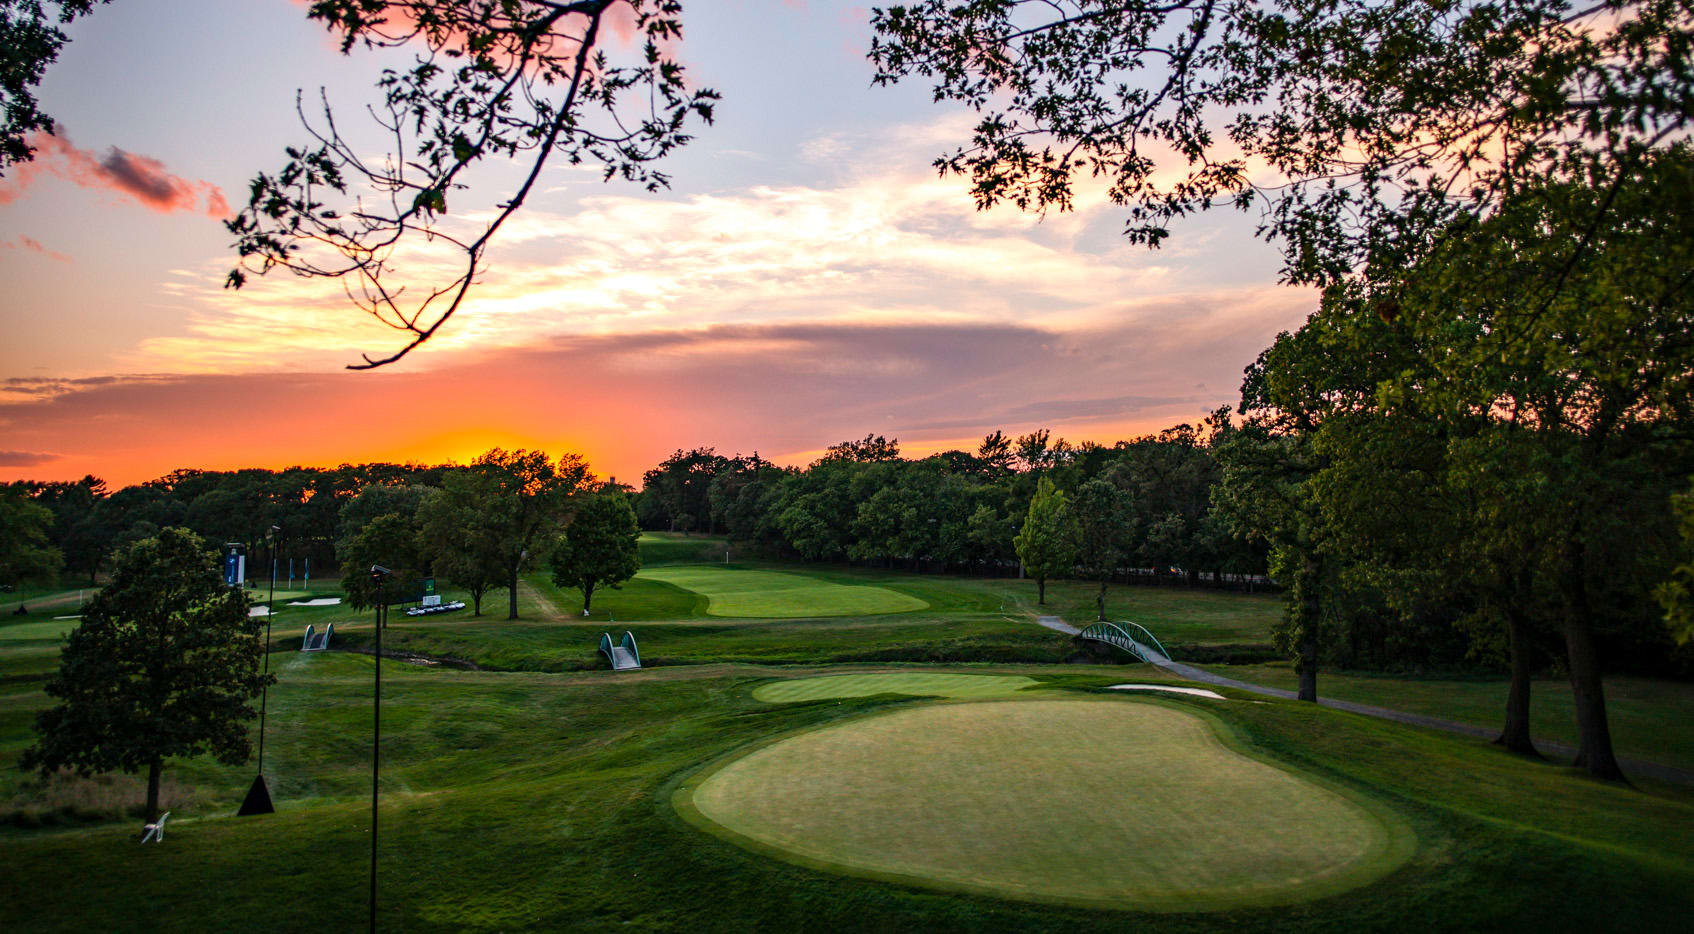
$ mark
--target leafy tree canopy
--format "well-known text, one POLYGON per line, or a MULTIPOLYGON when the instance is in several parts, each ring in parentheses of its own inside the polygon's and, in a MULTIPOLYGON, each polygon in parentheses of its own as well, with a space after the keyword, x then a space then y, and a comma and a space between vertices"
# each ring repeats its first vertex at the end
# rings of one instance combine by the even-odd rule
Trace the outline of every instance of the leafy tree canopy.
POLYGON ((429 490, 420 503, 416 520, 419 556, 429 564, 434 573, 447 578, 470 593, 473 603, 473 615, 480 615, 481 600, 491 589, 506 585, 506 570, 498 529, 483 521, 483 516, 494 509, 500 486, 495 478, 481 471, 455 470, 444 475, 441 488, 429 490))
POLYGON ((26 581, 54 579, 63 565, 63 554, 50 543, 49 535, 55 516, 48 508, 24 496, 22 490, 14 486, 0 487, 0 583, 11 585, 26 581))
POLYGON ((598 587, 616 587, 634 576, 641 566, 638 545, 640 531, 627 497, 616 490, 587 496, 554 544, 550 560, 555 585, 577 588, 582 593, 584 613, 590 611, 593 594, 598 587))
POLYGON ((56 58, 69 39, 59 27, 91 11, 95 3, 110 0, 0 0, 0 177, 9 166, 32 159, 35 151, 28 138, 33 132, 54 132, 54 122, 51 116, 41 111, 34 94, 47 68, 56 58))
POLYGON ((260 673, 262 622, 249 617, 245 594, 222 583, 215 551, 187 529, 167 528, 156 537, 137 542, 118 556, 110 583, 93 597, 62 651, 59 671, 44 690, 59 702, 36 717, 37 742, 23 753, 22 767, 45 774, 65 767, 81 773, 149 770, 148 820, 157 817, 160 773, 165 759, 212 754, 227 765, 243 763, 251 752, 246 723, 258 713, 249 703, 274 678, 260 673))
POLYGON ((941 173, 965 176, 980 208, 1008 202, 1029 210, 1070 209, 1080 180, 1099 179, 1111 200, 1129 209, 1125 233, 1132 242, 1159 245, 1177 219, 1220 203, 1265 207, 1259 233, 1284 245, 1286 278, 1301 283, 1331 283, 1362 269, 1403 269, 1455 216, 1485 217, 1528 181, 1617 176, 1650 151, 1684 135, 1694 114, 1694 81, 1689 36, 1694 10, 1685 0, 1610 0, 1583 6, 1564 0, 1433 0, 1386 4, 1370 0, 1182 0, 1153 4, 1100 0, 922 0, 873 11, 872 60, 884 85, 915 76, 931 80, 935 98, 959 102, 980 115, 969 142, 936 160, 941 173))
POLYGON ((1073 566, 1075 555, 1075 541, 1068 501, 1064 492, 1056 488, 1051 479, 1043 477, 1038 484, 1022 526, 1014 538, 1015 550, 1027 573, 1036 579, 1038 587, 1038 604, 1044 604, 1046 579, 1069 573, 1073 566))

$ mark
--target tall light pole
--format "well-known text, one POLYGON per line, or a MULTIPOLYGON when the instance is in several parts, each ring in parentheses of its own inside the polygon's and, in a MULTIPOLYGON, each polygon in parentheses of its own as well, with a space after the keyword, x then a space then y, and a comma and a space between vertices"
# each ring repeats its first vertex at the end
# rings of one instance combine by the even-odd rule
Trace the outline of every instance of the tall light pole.
MULTIPOLYGON (((270 578, 269 597, 266 608, 266 637, 264 657, 264 673, 268 676, 268 660, 271 649, 272 631, 272 616, 274 612, 275 588, 277 569, 275 550, 275 534, 281 530, 279 526, 271 525, 267 533, 267 548, 272 566, 270 578)), ((261 780, 263 774, 265 727, 268 702, 268 683, 263 690, 261 705, 261 726, 259 742, 258 764, 261 780)))
POLYGON ((372 934, 377 930, 376 900, 377 896, 378 822, 378 786, 380 751, 381 643, 386 607, 384 585, 391 572, 379 565, 373 565, 371 572, 372 581, 376 585, 375 688, 373 696, 373 744, 371 822, 371 861, 369 903, 369 923, 372 934))
POLYGON ((268 704, 268 662, 271 646, 271 616, 274 611, 275 573, 275 534, 281 528, 272 524, 267 532, 267 551, 272 563, 270 587, 270 598, 266 606, 266 629, 263 650, 263 670, 267 678, 262 690, 261 707, 261 722, 258 749, 258 772, 238 812, 237 817, 273 813, 275 809, 263 773, 265 729, 268 704))

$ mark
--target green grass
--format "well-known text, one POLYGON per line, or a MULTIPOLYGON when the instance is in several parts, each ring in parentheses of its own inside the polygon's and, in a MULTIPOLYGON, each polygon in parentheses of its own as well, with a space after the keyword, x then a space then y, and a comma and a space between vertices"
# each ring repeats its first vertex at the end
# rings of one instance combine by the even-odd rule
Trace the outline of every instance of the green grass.
MULTIPOLYGON (((1269 644, 1271 628, 1283 613, 1283 600, 1280 596, 1170 587, 1112 585, 1107 590, 1106 615, 1109 620, 1128 620, 1145 626, 1168 646, 1192 644, 1269 644)), ((1098 585, 1079 582, 1048 582, 1046 615, 1056 615, 1081 628, 1096 620, 1095 597, 1098 585)))
POLYGON ((928 705, 805 732, 714 767, 679 790, 677 798, 711 830, 803 864, 944 888, 1097 906, 1154 910, 1214 911, 1316 899, 1358 887, 1395 869, 1416 847, 1411 827, 1384 807, 1367 805, 1292 770, 1278 768, 1228 748, 1203 716, 1148 702, 1046 700, 928 705))
MULTIPOLYGON (((943 930, 1058 931, 1112 929, 1282 931, 1659 929, 1694 909, 1694 791, 1642 781, 1633 789, 1593 783, 1567 768, 1521 760, 1477 741, 1290 702, 1159 700, 1164 708, 1210 711, 1238 751, 1404 817, 1420 843, 1402 867, 1358 890, 1298 904, 1193 915, 1079 908, 894 883, 802 866, 748 850, 690 826, 671 806, 673 793, 687 777, 777 739, 885 712, 926 710, 939 702, 883 691, 810 703, 765 703, 755 693, 816 676, 891 674, 919 683, 932 674, 1040 681, 1037 699, 1101 696, 1112 682, 1172 680, 1145 665, 1057 665, 1075 652, 1069 638, 1034 625, 1034 583, 806 565, 804 575, 844 586, 882 587, 925 601, 928 609, 896 614, 781 620, 706 618, 701 596, 656 582, 597 595, 591 619, 537 574, 519 588, 520 621, 504 621, 505 593, 492 594, 481 619, 464 612, 418 620, 395 616, 384 647, 471 659, 486 672, 384 661, 381 908, 383 929, 418 931, 615 930, 943 930), (647 671, 572 671, 602 666, 594 645, 622 598, 637 610, 614 625, 638 633, 647 671)), ((306 655, 293 651, 306 624, 336 623, 338 649, 370 643, 372 614, 344 607, 278 607, 265 770, 280 812, 262 818, 232 818, 255 768, 199 759, 168 764, 166 802, 175 811, 164 846, 135 846, 140 785, 133 779, 39 781, 16 770, 64 631, 47 613, 0 619, 0 878, 17 881, 0 902, 0 931, 166 930, 186 923, 210 930, 327 931, 363 923, 368 850, 371 657, 343 651, 306 655)), ((1230 644, 1249 640, 1274 600, 1134 588, 1148 614, 1230 644)), ((1687 718, 1687 686, 1609 681, 1614 707, 1633 704, 1668 736, 1687 718)), ((997 778, 991 769, 946 776, 945 786, 970 790, 997 778)), ((1062 585, 1049 603, 1086 610, 1086 586, 1062 585)), ((1114 789, 1138 790, 1135 774, 1113 774, 1114 789)), ((1149 702, 1116 697, 1094 706, 1127 709, 1149 702)))
MULTIPOLYGON (((1693 684, 1629 677, 1609 677, 1605 682, 1608 718, 1618 754, 1694 770, 1694 688, 1693 684)), ((1319 695, 1493 728, 1503 724, 1508 681, 1498 678, 1450 679, 1416 679, 1378 675, 1323 672, 1318 679, 1319 695)), ((1536 679, 1531 690, 1532 736, 1576 746, 1577 739, 1571 691, 1567 679, 1536 679)), ((1216 673, 1242 681, 1293 690, 1299 681, 1289 662, 1248 666, 1202 666, 1216 673)))
POLYGON ((660 582, 707 597, 706 613, 714 617, 775 619, 839 617, 908 612, 928 608, 927 601, 889 588, 858 584, 844 584, 801 573, 749 569, 732 566, 693 565, 689 566, 643 569, 637 578, 660 582))
POLYGON ((882 694, 895 694, 919 697, 974 698, 1006 696, 1040 683, 1030 678, 1016 675, 976 675, 927 672, 902 672, 841 675, 779 681, 759 686, 753 693, 754 698, 770 703, 791 703, 830 699, 866 697, 882 694))
POLYGON ((721 537, 662 532, 643 532, 638 541, 642 567, 655 567, 664 565, 714 563, 722 562, 732 547, 727 540, 721 537))
MULTIPOLYGON (((601 632, 634 631, 647 664, 909 662, 1060 662, 1078 653, 1067 636, 1036 626, 1034 616, 1057 611, 1065 598, 1090 595, 1081 586, 1049 585, 1049 607, 1036 608, 1034 582, 1011 579, 918 575, 902 571, 767 563, 753 570, 739 565, 672 566, 653 569, 617 588, 596 591, 590 616, 583 618, 580 592, 554 587, 545 571, 528 574, 520 588, 520 621, 505 622, 505 591, 489 596, 481 619, 462 613, 419 620, 398 620, 389 638, 408 651, 466 659, 486 667, 515 670, 556 671, 603 666, 594 649, 601 632), (880 589, 926 604, 924 609, 872 614, 786 619, 708 615, 709 596, 667 582, 676 574, 723 582, 750 578, 784 588, 801 581, 806 589, 860 595, 880 589)), ((1214 633, 1226 647, 1268 638, 1267 608, 1274 617, 1277 599, 1158 588, 1116 588, 1166 622, 1155 633, 1202 641, 1214 633)), ((365 621, 342 609, 336 631, 358 640, 365 621)), ((295 633, 309 620, 321 625, 338 614, 321 612, 311 617, 293 616, 295 633)), ((810 606, 783 610, 788 613, 818 612, 810 606)))
POLYGON ((16 592, 0 594, 0 622, 11 619, 20 607, 26 609, 29 615, 63 615, 77 612, 80 602, 97 592, 97 588, 86 587, 65 587, 57 584, 52 586, 19 588, 16 592))
MULTIPOLYGON (((766 704, 752 695, 771 670, 725 666, 566 674, 456 671, 384 662, 381 903, 383 929, 418 931, 611 930, 916 930, 1072 931, 1111 928, 1260 931, 1653 929, 1694 909, 1694 816, 1690 794, 1649 785, 1635 791, 1592 783, 1565 769, 1522 761, 1480 743, 1293 703, 1210 703, 1245 750, 1403 814, 1422 843, 1401 869, 1354 893, 1291 906, 1192 916, 1092 910, 933 891, 801 867, 732 845, 685 823, 669 804, 679 781, 706 765, 777 737, 887 710, 920 709, 935 702, 872 697, 821 704, 766 704)), ((274 655, 266 772, 280 812, 256 819, 231 817, 254 771, 202 759, 171 763, 173 823, 164 846, 136 847, 137 822, 59 820, 39 830, 0 822, 0 877, 19 881, 0 902, 0 931, 161 930, 192 922, 205 930, 323 932, 363 923, 368 852, 371 657, 334 652, 310 655, 274 655)), ((48 703, 36 684, 3 681, 15 665, 12 649, 0 646, 0 798, 12 814, 51 795, 15 770, 33 712, 48 703)), ((1039 677, 1046 692, 1094 689, 1125 678, 1116 667, 969 668, 969 672, 1039 677)), ((952 788, 992 783, 990 773, 947 778, 952 788)), ((1116 774, 1113 788, 1133 789, 1133 775, 1116 774)))
MULTIPOLYGON (((706 597, 659 580, 640 575, 613 588, 600 588, 595 591, 592 604, 593 614, 588 619, 610 623, 645 621, 679 621, 705 617, 706 597)), ((536 592, 551 601, 551 607, 558 612, 573 619, 579 619, 582 606, 580 590, 556 587, 546 574, 531 574, 526 579, 536 592)), ((537 607, 543 614, 548 607, 537 607)))

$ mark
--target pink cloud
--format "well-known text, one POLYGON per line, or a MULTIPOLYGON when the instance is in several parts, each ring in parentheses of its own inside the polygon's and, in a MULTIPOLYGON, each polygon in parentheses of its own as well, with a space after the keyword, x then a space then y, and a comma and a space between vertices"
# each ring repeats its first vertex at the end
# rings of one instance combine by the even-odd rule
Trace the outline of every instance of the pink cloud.
POLYGON ((15 200, 43 173, 59 177, 86 188, 110 190, 131 198, 143 206, 162 213, 182 211, 200 213, 216 218, 228 216, 230 207, 218 186, 206 181, 192 181, 170 173, 160 160, 112 146, 103 156, 74 146, 62 125, 51 134, 36 132, 29 141, 37 150, 34 160, 17 167, 10 184, 0 185, 0 205, 15 200))
POLYGON ((0 467, 14 468, 39 466, 50 462, 59 459, 61 455, 49 452, 17 451, 0 450, 0 467))
POLYGON ((20 235, 16 241, 0 241, 0 248, 22 250, 39 254, 60 262, 72 262, 71 256, 46 248, 38 241, 33 238, 20 235))

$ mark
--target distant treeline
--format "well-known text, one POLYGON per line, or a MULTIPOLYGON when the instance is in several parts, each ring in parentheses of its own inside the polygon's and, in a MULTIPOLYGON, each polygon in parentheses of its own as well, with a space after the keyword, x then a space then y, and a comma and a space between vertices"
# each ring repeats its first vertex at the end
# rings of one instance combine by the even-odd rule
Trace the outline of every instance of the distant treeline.
MULTIPOLYGON (((1323 663, 1364 669, 1500 668, 1508 657, 1496 616, 1530 613, 1536 624, 1518 648, 1538 670, 1563 662, 1542 618, 1552 594, 1497 603, 1465 582, 1477 565, 1454 551, 1451 565, 1412 575, 1362 549, 1452 533, 1430 516, 1401 513, 1409 484, 1387 490, 1364 478, 1324 489, 1330 503, 1352 490, 1383 509, 1379 530, 1325 506, 1325 526, 1289 518, 1312 499, 1289 464, 1290 441, 1221 409, 1201 422, 1111 444, 1065 442, 1044 429, 1013 438, 996 430, 970 451, 952 450, 920 458, 902 458, 897 440, 875 435, 834 445, 805 467, 780 467, 756 454, 723 456, 709 447, 677 452, 644 474, 642 489, 628 496, 642 529, 723 535, 746 551, 771 557, 945 573, 1016 575, 1024 567, 1013 541, 1027 522, 1038 484, 1049 483, 1070 503, 1061 534, 1078 537, 1077 556, 1048 577, 1288 592, 1288 613, 1275 639, 1291 655, 1318 618, 1324 635, 1314 652, 1323 663), (1111 511, 1105 564, 1081 543, 1093 507, 1105 502, 1111 511), (1322 564, 1300 556, 1315 546, 1326 550, 1322 564)), ((0 562, 0 584, 62 572, 93 583, 117 549, 171 526, 185 526, 213 542, 244 542, 251 579, 267 578, 273 554, 284 578, 292 558, 298 576, 309 558, 316 579, 346 574, 355 606, 375 600, 362 580, 372 562, 394 567, 402 580, 430 574, 472 592, 477 602, 490 590, 506 590, 512 616, 518 571, 547 566, 560 533, 589 496, 608 492, 578 456, 494 450, 469 465, 348 464, 333 468, 186 470, 112 492, 95 476, 72 482, 17 482, 4 489, 9 557, 0 562)), ((1631 567, 1614 566, 1591 585, 1609 596, 1595 616, 1609 667, 1686 675, 1689 652, 1672 650, 1658 610, 1639 582, 1664 579, 1671 541, 1664 524, 1638 519, 1631 567)), ((1406 452, 1399 452, 1383 473, 1415 466, 1406 452)), ((1453 497, 1449 508, 1473 515, 1479 505, 1453 497)))
POLYGON ((635 510, 644 529, 721 534, 770 556, 942 572, 1016 574, 1020 565, 1012 541, 1024 521, 1039 479, 1049 479, 1061 490, 1071 491, 1101 477, 1127 493, 1124 536, 1130 545, 1114 578, 1128 582, 1173 581, 1187 585, 1266 586, 1266 550, 1232 535, 1213 513, 1210 494, 1221 473, 1210 445, 1213 426, 1184 424, 1150 436, 1105 445, 1092 442, 1072 444, 1043 430, 1012 438, 996 430, 973 451, 951 450, 918 459, 901 458, 897 441, 876 435, 831 446, 820 460, 804 468, 779 467, 756 455, 721 456, 710 447, 678 452, 645 474, 635 510))
POLYGON ((238 542, 248 546, 249 576, 269 575, 270 547, 280 559, 283 576, 292 557, 301 573, 310 558, 315 574, 338 576, 335 549, 343 505, 369 486, 439 486, 447 467, 377 463, 324 468, 248 469, 233 471, 177 470, 156 479, 111 491, 102 479, 92 476, 69 482, 20 481, 9 485, 51 512, 47 541, 61 552, 64 572, 93 583, 116 548, 154 535, 164 527, 186 527, 215 543, 238 542), (274 525, 281 529, 272 536, 267 534, 274 525))

